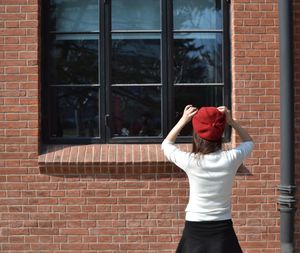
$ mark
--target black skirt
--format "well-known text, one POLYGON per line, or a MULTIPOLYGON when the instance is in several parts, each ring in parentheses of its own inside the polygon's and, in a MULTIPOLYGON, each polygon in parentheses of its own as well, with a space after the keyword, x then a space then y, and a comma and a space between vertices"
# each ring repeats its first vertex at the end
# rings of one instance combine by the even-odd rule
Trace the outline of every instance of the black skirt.
POLYGON ((223 221, 214 221, 196 222, 186 221, 182 237, 177 248, 176 253, 242 253, 242 250, 239 244, 237 237, 233 228, 232 220, 225 220, 223 221))

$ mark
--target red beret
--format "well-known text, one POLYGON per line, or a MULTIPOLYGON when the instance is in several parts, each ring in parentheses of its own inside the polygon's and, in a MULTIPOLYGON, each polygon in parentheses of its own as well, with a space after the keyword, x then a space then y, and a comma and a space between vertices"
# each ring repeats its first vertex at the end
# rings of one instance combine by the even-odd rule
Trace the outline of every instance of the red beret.
POLYGON ((216 107, 201 107, 195 115, 192 120, 192 122, 193 128, 196 134, 203 139, 210 141, 216 141, 220 140, 223 134, 225 128, 226 118, 226 117, 224 113, 219 111, 216 107))

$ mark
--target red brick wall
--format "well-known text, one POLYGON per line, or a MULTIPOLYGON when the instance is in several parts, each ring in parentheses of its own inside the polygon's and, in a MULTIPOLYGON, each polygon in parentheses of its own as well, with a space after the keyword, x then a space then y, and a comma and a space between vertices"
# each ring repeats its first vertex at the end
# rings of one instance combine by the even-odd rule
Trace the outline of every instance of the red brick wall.
POLYGON ((267 0, 234 0, 232 4, 232 20, 233 88, 233 110, 236 117, 248 128, 256 143, 252 158, 247 162, 249 170, 248 174, 238 176, 234 210, 235 221, 240 225, 237 229, 244 249, 249 253, 260 252, 279 252, 279 222, 276 202, 277 194, 276 189, 279 182, 279 118, 279 64, 278 10, 277 1, 267 0))
MULTIPOLYGON (((187 202, 188 186, 185 175, 176 168, 170 166, 163 158, 158 145, 94 145, 66 147, 58 146, 39 150, 40 115, 39 34, 39 0, 0 0, 0 71, 1 75, 0 92, 0 252, 113 252, 118 253, 141 252, 145 253, 174 252, 180 236, 184 220, 184 209, 187 202)), ((250 131, 256 143, 254 154, 239 172, 233 192, 233 210, 234 224, 245 253, 279 253, 279 215, 276 204, 279 179, 279 116, 278 11, 277 0, 232 0, 231 8, 232 36, 232 71, 233 87, 232 91, 233 113, 250 131)), ((300 7, 297 3, 298 14, 300 7)))

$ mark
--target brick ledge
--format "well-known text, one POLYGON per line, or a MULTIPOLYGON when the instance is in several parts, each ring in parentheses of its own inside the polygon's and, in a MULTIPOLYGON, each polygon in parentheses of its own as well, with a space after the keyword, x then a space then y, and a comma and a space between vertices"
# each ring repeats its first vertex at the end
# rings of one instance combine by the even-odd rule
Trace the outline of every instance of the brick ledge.
MULTIPOLYGON (((165 163, 169 162, 165 158, 161 149, 161 144, 91 144, 87 145, 46 145, 42 147, 42 151, 38 158, 38 163, 40 167, 44 167, 56 165, 57 166, 74 166, 81 165, 94 166, 107 165, 136 164, 165 163)), ((177 144, 184 150, 191 150, 190 144, 177 144)))

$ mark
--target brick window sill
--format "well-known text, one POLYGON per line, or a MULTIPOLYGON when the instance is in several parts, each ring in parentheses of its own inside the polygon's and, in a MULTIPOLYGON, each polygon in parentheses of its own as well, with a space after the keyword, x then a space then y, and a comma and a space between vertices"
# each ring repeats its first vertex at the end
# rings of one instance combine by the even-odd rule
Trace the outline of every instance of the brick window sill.
MULTIPOLYGON (((40 154, 38 160, 39 167, 70 167, 89 166, 93 167, 100 166, 126 165, 155 164, 161 164, 168 163, 163 154, 160 144, 92 144, 88 145, 49 145, 43 146, 40 154)), ((190 150, 190 144, 178 144, 179 147, 184 150, 190 150)))

